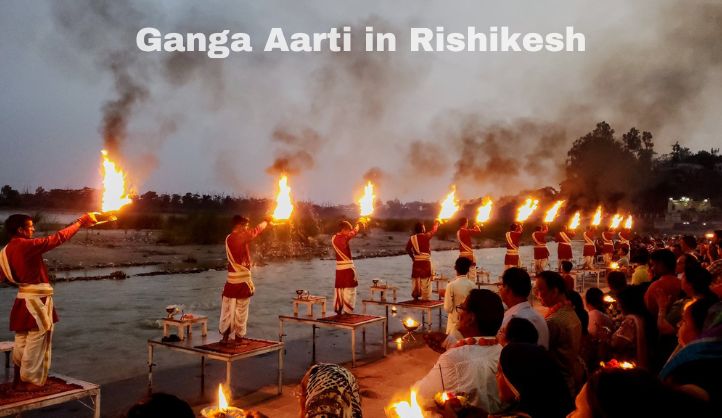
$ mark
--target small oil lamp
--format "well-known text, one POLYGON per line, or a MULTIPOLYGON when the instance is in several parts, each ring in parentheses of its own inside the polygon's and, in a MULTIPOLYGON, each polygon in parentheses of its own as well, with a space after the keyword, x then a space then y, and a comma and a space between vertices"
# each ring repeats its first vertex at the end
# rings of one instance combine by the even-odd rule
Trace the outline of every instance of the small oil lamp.
POLYGON ((625 361, 619 361, 615 359, 612 359, 607 362, 601 361, 600 366, 606 369, 617 369, 628 370, 635 369, 637 365, 633 362, 625 361))
POLYGON ((416 341, 415 336, 414 338, 413 332, 417 330, 420 326, 419 322, 418 322, 411 318, 406 318, 402 323, 407 332, 401 339, 404 340, 416 341))
POLYGON ((180 312, 179 307, 176 305, 167 305, 165 309, 167 313, 167 319, 173 319, 173 318, 176 314, 180 312))
POLYGON ((603 297, 603 301, 606 303, 615 303, 616 301, 616 299, 610 295, 606 295, 603 297))
POLYGON ((611 262, 609 266, 611 270, 618 270, 620 266, 619 265, 617 262, 611 262))
POLYGON ((395 340, 397 351, 402 351, 403 347, 403 339, 400 337, 399 337, 395 339, 395 340))
POLYGON ((219 383, 218 396, 218 406, 211 406, 201 409, 201 415, 205 418, 244 418, 246 415, 243 409, 229 406, 222 389, 222 385, 219 383))

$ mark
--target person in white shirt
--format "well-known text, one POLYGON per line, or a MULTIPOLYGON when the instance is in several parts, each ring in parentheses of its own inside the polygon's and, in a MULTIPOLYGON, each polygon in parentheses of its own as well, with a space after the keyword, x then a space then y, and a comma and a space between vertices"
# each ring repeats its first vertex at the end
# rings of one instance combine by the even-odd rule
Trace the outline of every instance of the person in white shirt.
POLYGON ((448 314, 446 333, 452 336, 457 340, 461 339, 461 336, 457 330, 457 326, 459 315, 456 307, 462 304, 471 290, 475 288, 475 283, 469 279, 468 274, 472 261, 465 257, 459 257, 455 262, 456 279, 451 282, 446 286, 444 300, 444 309, 448 314))
POLYGON ((457 307, 459 314, 458 330, 464 338, 440 355, 436 363, 424 378, 413 385, 424 405, 433 405, 434 394, 444 391, 458 393, 463 392, 467 394, 470 405, 491 413, 497 413, 503 409, 496 383, 496 375, 500 353, 502 348, 496 337, 503 318, 503 305, 498 295, 488 289, 472 289, 463 304, 457 307))
POLYGON ((507 309, 504 315, 499 336, 502 337, 505 333, 505 328, 511 318, 516 317, 525 319, 532 323, 538 332, 538 344, 548 349, 549 345, 549 334, 548 327, 544 318, 534 309, 533 309, 528 301, 532 286, 530 277, 526 271, 520 268, 513 267, 506 270, 502 276, 502 280, 499 284, 499 294, 507 309))

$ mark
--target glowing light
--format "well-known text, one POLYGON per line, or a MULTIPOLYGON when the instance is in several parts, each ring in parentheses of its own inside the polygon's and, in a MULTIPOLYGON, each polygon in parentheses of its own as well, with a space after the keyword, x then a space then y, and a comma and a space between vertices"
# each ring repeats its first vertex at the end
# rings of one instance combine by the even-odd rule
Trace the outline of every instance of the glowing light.
POLYGON ((411 318, 407 318, 404 322, 404 325, 409 328, 412 328, 418 326, 418 322, 411 318))
POLYGON ((455 193, 456 191, 455 186, 452 186, 451 192, 449 193, 441 204, 441 209, 438 218, 439 221, 445 221, 451 218, 457 212, 459 208, 458 203, 455 197, 455 193))
POLYGON ((601 222, 602 212, 602 207, 600 206, 599 205, 593 217, 592 224, 594 226, 599 226, 601 222))
POLYGON ((559 210, 565 201, 563 200, 559 200, 546 212, 544 220, 544 223, 549 223, 553 222, 557 215, 559 210))
POLYGON ((416 392, 413 390, 411 390, 410 395, 410 402, 403 401, 392 404, 391 408, 399 418, 424 418, 423 412, 420 405, 417 401, 416 392))
POLYGON ((568 227, 572 230, 576 229, 580 224, 581 213, 578 210, 574 215, 569 224, 568 227))
POLYGON ((290 195, 291 189, 288 185, 288 179, 286 175, 283 175, 280 179, 278 183, 279 190, 276 199, 276 207, 272 215, 274 220, 279 221, 284 221, 289 219, 294 209, 290 195))
POLYGON ((229 405, 223 391, 222 386, 223 385, 219 384, 218 391, 218 406, 221 412, 222 411, 227 410, 229 405))
POLYGON ((125 184, 125 176, 122 170, 118 169, 113 161, 111 161, 106 150, 101 151, 103 159, 102 168, 103 166, 103 190, 101 210, 104 212, 112 211, 116 211, 127 204, 131 203, 131 199, 127 195, 125 184))
POLYGON ((618 214, 615 214, 612 219, 610 223, 610 228, 615 229, 617 229, 621 223, 623 219, 624 219, 622 215, 618 214))
POLYGON ((611 268, 609 269, 615 270, 619 269, 620 266, 619 265, 617 262, 611 262, 609 267, 611 268))
POLYGON ((617 300, 610 295, 606 295, 603 297, 603 301, 606 303, 613 303, 617 300))
POLYGON ((533 212, 537 209, 539 201, 535 199, 527 198, 525 202, 517 209, 517 213, 516 222, 525 222, 533 212))
POLYGON ((624 228, 628 230, 632 230, 633 220, 631 213, 627 218, 624 224, 624 228))
POLYGON ((368 181, 364 189, 364 193, 363 197, 359 200, 360 212, 360 217, 370 217, 374 210, 374 201, 376 196, 374 194, 374 187, 372 183, 368 181))
POLYGON ((490 198, 486 197, 482 200, 482 204, 477 211, 476 222, 482 224, 488 221, 490 218, 493 202, 490 198))

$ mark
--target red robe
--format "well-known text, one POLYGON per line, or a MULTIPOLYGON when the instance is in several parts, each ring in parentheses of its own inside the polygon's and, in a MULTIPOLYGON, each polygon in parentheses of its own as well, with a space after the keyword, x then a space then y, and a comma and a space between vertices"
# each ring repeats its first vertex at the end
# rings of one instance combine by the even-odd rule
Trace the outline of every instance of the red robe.
MULTIPOLYGON (((30 239, 19 237, 13 237, 6 246, 6 254, 13 278, 16 283, 32 284, 49 283, 47 268, 43 260, 43 254, 55 248, 68 240, 77 233, 81 224, 77 222, 47 237, 30 239)), ((38 329, 37 322, 26 307, 26 301, 21 299, 15 299, 10 315, 10 330, 14 332, 26 332, 38 329)), ((53 322, 58 322, 58 316, 53 307, 53 322)), ((40 299, 45 303, 48 298, 44 297, 40 299)), ((0 277, 5 278, 0 268, 0 277)))
POLYGON ((459 247, 460 257, 465 257, 469 258, 472 262, 476 262, 473 254, 472 237, 476 235, 480 235, 481 231, 478 225, 473 228, 460 228, 457 232, 457 239, 459 243, 459 247))
POLYGON ((413 261, 412 268, 412 278, 430 278, 432 275, 432 267, 430 257, 431 252, 430 241, 433 236, 438 230, 438 224, 435 224, 431 231, 416 234, 412 237, 416 237, 419 253, 424 254, 428 254, 429 258, 424 260, 418 260, 416 259, 419 255, 414 248, 411 238, 408 240, 406 248, 407 253, 409 254, 413 261))
MULTIPOLYGON (((249 246, 250 242, 258 236, 266 227, 268 223, 262 223, 255 227, 231 233, 228 237, 228 246, 235 262, 249 269, 250 271, 252 263, 249 246)), ((235 283, 237 284, 226 283, 223 290, 222 296, 230 298, 248 298, 253 295, 252 291, 247 283, 235 283)), ((227 268, 228 272, 236 272, 229 262, 227 268)))
POLYGON ((555 239, 558 244, 558 260, 568 260, 573 258, 571 243, 571 238, 575 237, 573 232, 569 232, 559 231, 555 237, 555 239))
MULTIPOLYGON (((348 232, 340 232, 333 236, 332 239, 333 246, 339 250, 334 250, 337 262, 341 261, 352 260, 351 250, 348 242, 357 235, 358 231, 355 229, 348 232), (342 253, 340 255, 338 251, 342 253)), ((340 270, 336 269, 335 288, 350 288, 357 287, 358 283, 356 277, 355 269, 346 269, 340 270)))
POLYGON ((550 254, 546 244, 546 238, 547 231, 536 231, 532 233, 532 238, 534 242, 534 259, 537 260, 548 259, 550 254))
POLYGON ((629 230, 624 229, 626 230, 623 230, 618 233, 620 246, 625 247, 626 247, 628 251, 630 248, 630 241, 632 238, 632 232, 629 230))
POLYGON ((595 233, 592 231, 585 231, 583 234, 584 241, 583 252, 583 256, 587 257, 588 256, 594 257, 596 254, 595 233))
POLYGON ((603 244, 602 253, 605 254, 613 254, 614 252, 614 243, 613 239, 615 234, 613 231, 605 231, 603 232, 602 233, 603 244))
POLYGON ((510 265, 517 266, 519 262, 519 255, 518 250, 521 237, 522 233, 521 231, 510 231, 505 234, 506 238, 506 246, 507 250, 505 255, 504 262, 505 265, 510 265))

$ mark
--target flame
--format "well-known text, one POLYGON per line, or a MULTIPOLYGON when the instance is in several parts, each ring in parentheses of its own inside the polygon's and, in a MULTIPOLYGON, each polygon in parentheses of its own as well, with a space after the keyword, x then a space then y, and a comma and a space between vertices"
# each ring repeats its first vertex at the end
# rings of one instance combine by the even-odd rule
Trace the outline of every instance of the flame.
POLYGON ((556 217, 559 210, 565 201, 563 200, 559 200, 547 211, 544 219, 544 223, 549 223, 553 222, 556 217))
POLYGON ((476 223, 483 223, 487 222, 490 218, 491 210, 492 210, 493 202, 490 198, 486 197, 482 200, 482 205, 478 207, 476 219, 476 223))
POLYGON ((611 268, 609 269, 615 270, 619 269, 619 264, 616 262, 611 262, 609 267, 611 268))
POLYGON ((522 222, 526 221, 533 212, 537 209, 539 201, 535 199, 527 198, 525 202, 517 209, 517 213, 516 222, 522 222))
POLYGON ((570 228, 569 229, 573 230, 577 228, 580 224, 580 218, 581 216, 579 211, 577 211, 574 215, 568 226, 570 228))
POLYGON ((399 337, 395 339, 396 347, 399 351, 403 349, 403 339, 400 337, 399 337))
POLYGON ((376 196, 374 194, 374 187, 372 183, 368 181, 364 189, 364 193, 363 197, 359 200, 360 210, 360 217, 370 217, 374 210, 374 200, 376 196))
POLYGON ((603 301, 606 303, 613 303, 617 300, 610 295, 606 295, 603 297, 603 301))
POLYGON ((448 392, 443 392, 441 396, 441 398, 444 403, 448 401, 450 398, 448 392))
POLYGON ((602 207, 600 206, 599 205, 594 215, 592 223, 593 226, 599 226, 601 222, 602 212, 602 207))
POLYGON ((107 150, 102 150, 101 152, 103 159, 103 190, 101 211, 105 212, 118 210, 125 205, 131 203, 131 199, 127 195, 125 187, 125 176, 122 170, 118 169, 115 164, 109 159, 107 150))
POLYGON ((411 389, 410 396, 410 402, 404 401, 398 402, 391 405, 391 407, 396 414, 400 418, 424 418, 423 412, 417 400, 415 391, 411 389))
POLYGON ((633 369, 637 366, 632 362, 624 361, 619 364, 620 369, 624 369, 626 370, 633 369))
POLYGON ((449 193, 441 204, 441 209, 438 218, 438 220, 442 221, 450 219, 456 212, 459 208, 458 204, 455 197, 456 188, 453 185, 450 193, 449 193))
POLYGON ((288 185, 288 180, 286 175, 283 175, 280 179, 278 183, 279 190, 276 199, 276 207, 273 213, 273 219, 281 221, 289 219, 294 209, 292 204, 290 195, 291 189, 288 185))
POLYGON ((411 318, 407 318, 404 322, 404 324, 408 327, 414 327, 418 325, 418 324, 415 320, 411 318))
POLYGON ((227 410, 229 406, 223 391, 222 386, 223 385, 219 384, 218 391, 218 404, 220 411, 222 411, 227 410))
POLYGON ((624 217, 619 214, 615 214, 612 219, 610 223, 610 228, 614 229, 618 228, 621 223, 624 217))
POLYGON ((633 219, 631 213, 627 218, 624 224, 624 228, 630 230, 631 230, 633 223, 633 219))

